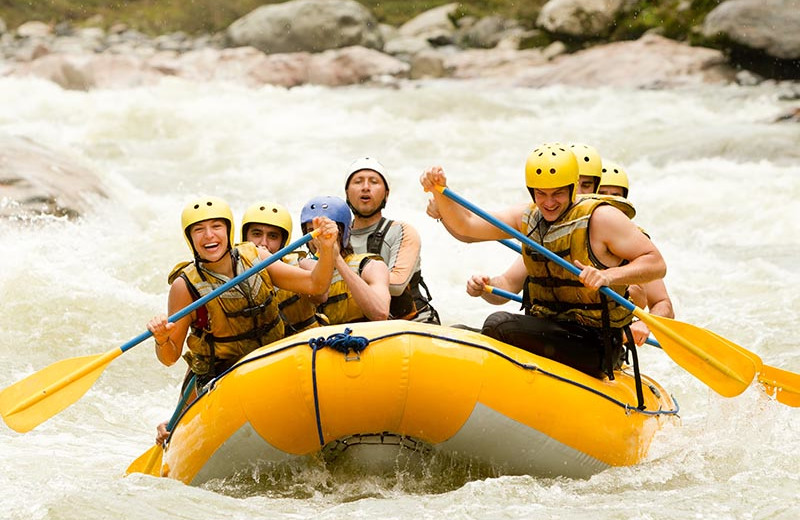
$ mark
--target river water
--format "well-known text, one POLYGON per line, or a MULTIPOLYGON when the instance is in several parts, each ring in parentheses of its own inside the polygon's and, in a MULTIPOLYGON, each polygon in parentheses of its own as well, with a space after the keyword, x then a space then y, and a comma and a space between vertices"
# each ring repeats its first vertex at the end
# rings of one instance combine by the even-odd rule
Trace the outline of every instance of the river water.
MULTIPOLYGON (((525 201, 524 160, 534 145, 551 141, 588 143, 627 168, 638 222, 653 238, 668 262, 667 282, 679 320, 707 328, 759 354, 770 365, 800 373, 800 269, 800 124, 770 122, 795 103, 784 99, 786 86, 733 87, 701 86, 672 91, 551 88, 528 90, 435 81, 393 89, 347 88, 248 89, 228 84, 194 84, 173 79, 143 89, 73 92, 36 80, 0 79, 0 132, 25 136, 74 154, 99 174, 109 195, 78 221, 49 218, 0 223, 0 388, 64 358, 107 352, 143 332, 148 318, 165 308, 168 268, 189 255, 179 227, 179 212, 189 199, 204 192, 227 198, 238 217, 257 198, 284 203, 296 217, 306 199, 321 194, 342 195, 346 165, 359 155, 377 155, 388 168, 391 193, 387 214, 414 223, 423 238, 423 271, 444 322, 477 325, 495 308, 464 293, 465 280, 473 273, 497 274, 515 257, 499 243, 463 245, 424 214, 427 197, 417 180, 425 166, 444 165, 452 189, 487 210, 525 201)), ((800 411, 777 403, 754 386, 737 398, 721 398, 654 348, 641 349, 642 369, 670 390, 681 405, 681 423, 658 432, 647 460, 636 467, 612 468, 587 480, 475 476, 465 467, 434 468, 422 477, 338 475, 313 467, 280 477, 246 475, 202 489, 140 475, 123 477, 127 464, 151 446, 155 425, 172 413, 183 368, 160 366, 148 341, 115 360, 79 402, 23 436, 0 424, 0 509, 5 519, 287 518, 640 518, 796 518, 800 512, 800 411)))

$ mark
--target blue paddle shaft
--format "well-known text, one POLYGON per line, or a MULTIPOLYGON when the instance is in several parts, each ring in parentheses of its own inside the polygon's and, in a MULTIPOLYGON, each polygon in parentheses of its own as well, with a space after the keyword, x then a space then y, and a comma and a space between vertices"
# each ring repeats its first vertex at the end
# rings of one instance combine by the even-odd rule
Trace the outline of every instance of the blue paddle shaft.
POLYGON ((492 294, 496 294, 509 300, 515 301, 521 303, 523 299, 519 295, 496 287, 492 287, 491 292, 492 294))
MULTIPOLYGON (((447 187, 443 187, 441 192, 449 198, 468 209, 485 220, 538 252, 576 276, 580 275, 581 271, 578 267, 570 263, 541 245, 535 242, 525 235, 486 212, 452 191, 447 187)), ((629 310, 633 311, 637 307, 622 296, 617 293, 605 285, 599 289, 604 294, 613 299, 618 303, 629 310)))
MULTIPOLYGON (((267 267, 295 249, 307 243, 313 238, 312 233, 307 234, 276 252, 269 257, 258 263, 230 280, 208 294, 196 300, 189 305, 174 314, 168 318, 168 322, 174 322, 188 315, 196 309, 233 287, 267 267)), ((153 335, 151 331, 147 330, 119 347, 123 353, 137 345, 153 335)))
POLYGON ((500 239, 499 242, 518 253, 522 253, 522 250, 520 245, 513 241, 508 239, 500 239))

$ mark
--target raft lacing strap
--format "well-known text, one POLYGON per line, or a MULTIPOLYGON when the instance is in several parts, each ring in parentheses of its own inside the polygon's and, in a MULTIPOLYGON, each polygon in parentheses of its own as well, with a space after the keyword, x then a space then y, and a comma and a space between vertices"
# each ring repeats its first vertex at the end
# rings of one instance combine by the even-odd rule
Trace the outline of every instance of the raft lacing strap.
POLYGON ((309 339, 309 344, 315 352, 321 348, 328 347, 332 348, 346 355, 347 359, 351 359, 349 355, 351 351, 355 354, 355 359, 369 345, 369 341, 366 337, 352 336, 352 330, 346 327, 343 333, 337 333, 325 338, 321 337, 309 339))
POLYGON ((343 333, 339 333, 333 334, 327 338, 320 337, 309 339, 308 344, 313 349, 312 358, 312 382, 317 428, 320 446, 325 446, 325 441, 322 429, 319 405, 319 400, 316 373, 316 355, 319 350, 326 347, 330 347, 339 352, 344 354, 347 361, 360 359, 359 354, 369 345, 369 341, 366 337, 352 336, 352 330, 346 327, 343 333), (348 355, 351 349, 355 355, 353 358, 348 355))

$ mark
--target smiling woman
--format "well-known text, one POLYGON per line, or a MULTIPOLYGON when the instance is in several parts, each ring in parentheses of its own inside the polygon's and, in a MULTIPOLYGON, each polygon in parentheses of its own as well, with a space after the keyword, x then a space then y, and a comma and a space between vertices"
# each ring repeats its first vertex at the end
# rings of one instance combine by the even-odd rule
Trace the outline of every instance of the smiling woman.
MULTIPOLYGON (((321 293, 327 288, 333 269, 332 250, 335 225, 318 218, 314 223, 317 227, 324 225, 326 234, 320 237, 320 258, 311 272, 279 261, 187 316, 173 323, 169 322, 166 315, 160 314, 151 319, 147 326, 155 339, 157 356, 164 365, 171 366, 181 357, 184 339, 189 350, 185 357, 200 386, 225 370, 242 356, 263 345, 284 337, 284 326, 274 294, 273 276, 283 288, 300 292, 321 293)), ((270 255, 248 241, 232 248, 234 224, 231 210, 227 202, 216 197, 202 197, 186 205, 181 218, 186 240, 194 255, 194 261, 181 263, 170 273, 169 314, 186 307, 195 300, 212 292, 238 274, 245 271, 270 255)))

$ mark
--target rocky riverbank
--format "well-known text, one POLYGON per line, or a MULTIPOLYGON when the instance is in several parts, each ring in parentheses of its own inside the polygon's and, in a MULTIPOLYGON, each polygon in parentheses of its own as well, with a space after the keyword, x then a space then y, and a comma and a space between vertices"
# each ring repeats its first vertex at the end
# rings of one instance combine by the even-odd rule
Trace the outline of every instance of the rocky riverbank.
POLYGON ((800 77, 800 33, 790 28, 800 26, 800 0, 729 0, 710 12, 695 32, 709 42, 717 42, 717 49, 665 38, 655 29, 636 40, 608 42, 602 38, 614 30, 616 22, 630 15, 631 2, 620 0, 581 2, 574 0, 550 0, 540 11, 534 30, 526 30, 516 21, 493 17, 456 19, 457 2, 426 11, 398 28, 379 24, 369 10, 353 0, 295 0, 260 7, 231 24, 224 33, 194 37, 179 33, 150 37, 124 26, 75 28, 65 23, 52 26, 34 20, 0 36, 1 74, 5 76, 36 76, 51 80, 68 89, 123 88, 151 84, 168 75, 199 81, 227 80, 255 87, 267 84, 290 87, 306 84, 337 86, 366 83, 393 84, 410 79, 442 78, 471 79, 516 86, 539 87, 556 83, 587 86, 610 85, 640 88, 667 88, 700 82, 753 84, 767 79, 800 77), (750 69, 743 67, 742 60, 753 65, 750 69))

